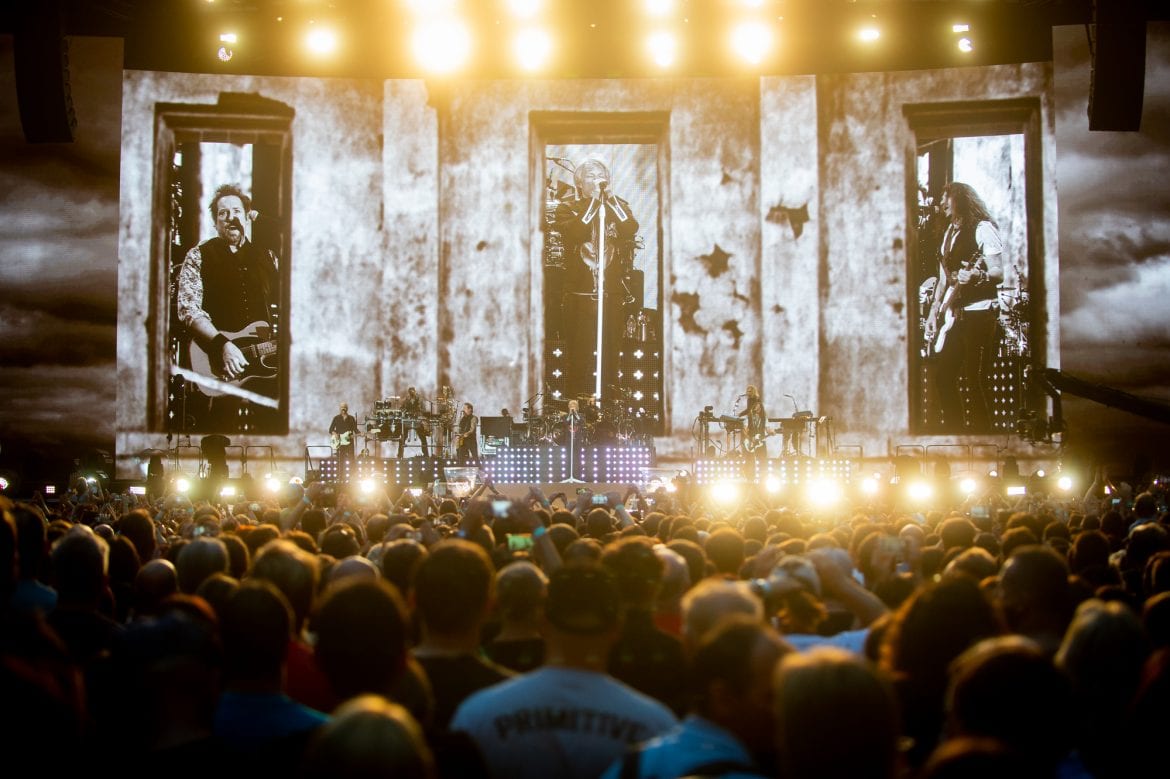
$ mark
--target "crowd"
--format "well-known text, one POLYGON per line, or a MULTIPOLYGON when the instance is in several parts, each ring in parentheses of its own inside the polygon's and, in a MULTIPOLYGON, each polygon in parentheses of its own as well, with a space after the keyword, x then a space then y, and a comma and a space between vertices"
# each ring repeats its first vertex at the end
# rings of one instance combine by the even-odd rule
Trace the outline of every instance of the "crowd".
POLYGON ((1170 531, 1164 484, 1145 484, 1119 503, 1094 493, 1072 503, 1033 498, 921 513, 875 503, 815 512, 787 507, 761 490, 723 508, 685 480, 673 493, 545 494, 535 487, 522 499, 505 499, 489 482, 464 500, 407 492, 362 498, 328 484, 291 485, 279 499, 217 505, 176 495, 109 495, 81 482, 57 503, 0 501, 0 696, 7 763, 53 773, 100 767, 126 775, 360 777, 752 777, 874 779, 1161 776, 1160 738, 1170 731, 1170 531))

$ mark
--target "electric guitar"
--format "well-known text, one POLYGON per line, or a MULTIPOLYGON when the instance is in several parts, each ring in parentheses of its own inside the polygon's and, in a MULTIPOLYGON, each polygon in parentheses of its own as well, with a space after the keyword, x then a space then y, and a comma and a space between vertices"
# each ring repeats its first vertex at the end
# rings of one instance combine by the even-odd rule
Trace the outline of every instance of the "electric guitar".
MULTIPOLYGON (((949 285, 940 304, 939 309, 936 313, 936 318, 941 314, 942 320, 933 339, 926 339, 922 352, 925 358, 934 357, 941 353, 946 345, 948 335, 959 317, 956 308, 956 297, 959 284, 955 282, 949 285)), ((962 269, 969 270, 974 268, 978 260, 979 253, 970 261, 961 262, 962 269)))
POLYGON ((474 437, 476 430, 474 423, 473 423, 470 429, 463 433, 458 433, 456 440, 456 449, 462 448, 468 439, 474 437))
MULTIPOLYGON (((269 324, 263 321, 256 321, 233 333, 223 333, 243 354, 248 363, 243 374, 235 379, 228 379, 224 373, 221 353, 211 354, 193 340, 191 343, 190 356, 192 370, 238 386, 244 386, 251 381, 276 377, 279 368, 278 343, 269 324)), ((200 387, 203 393, 210 396, 223 394, 218 390, 208 387, 200 387)))
POLYGON ((353 431, 345 431, 340 433, 333 433, 331 441, 334 450, 340 446, 347 446, 353 443, 353 431))
POLYGON ((923 348, 923 356, 928 359, 936 356, 942 352, 946 344, 947 336, 957 320, 954 304, 954 300, 958 285, 952 284, 945 293, 936 316, 941 314, 942 320, 933 339, 926 339, 923 348))
POLYGON ((752 452, 761 447, 765 446, 768 438, 782 434, 782 428, 777 428, 772 430, 767 430, 763 433, 748 437, 746 437, 743 443, 743 447, 746 452, 752 452))

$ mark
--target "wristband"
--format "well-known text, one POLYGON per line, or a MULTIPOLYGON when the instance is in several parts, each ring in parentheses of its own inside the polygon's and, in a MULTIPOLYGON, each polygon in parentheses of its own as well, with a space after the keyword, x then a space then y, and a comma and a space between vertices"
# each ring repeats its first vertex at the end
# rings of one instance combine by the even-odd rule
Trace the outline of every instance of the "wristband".
POLYGON ((229 339, 220 331, 212 340, 211 344, 213 348, 222 352, 223 347, 229 342, 229 339))
POLYGON ((547 533, 547 529, 543 525, 539 525, 532 531, 531 535, 534 540, 539 538, 543 536, 547 533))

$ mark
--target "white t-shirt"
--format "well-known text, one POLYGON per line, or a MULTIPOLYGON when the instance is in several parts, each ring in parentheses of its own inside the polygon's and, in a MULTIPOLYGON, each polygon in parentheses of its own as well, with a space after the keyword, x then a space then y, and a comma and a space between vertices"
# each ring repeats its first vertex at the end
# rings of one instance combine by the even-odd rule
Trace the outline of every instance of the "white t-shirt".
POLYGON ((467 732, 479 747, 492 776, 500 779, 595 779, 631 745, 664 733, 678 724, 675 716, 665 705, 636 691, 606 674, 576 669, 545 667, 477 692, 464 701, 456 711, 449 729, 467 732))

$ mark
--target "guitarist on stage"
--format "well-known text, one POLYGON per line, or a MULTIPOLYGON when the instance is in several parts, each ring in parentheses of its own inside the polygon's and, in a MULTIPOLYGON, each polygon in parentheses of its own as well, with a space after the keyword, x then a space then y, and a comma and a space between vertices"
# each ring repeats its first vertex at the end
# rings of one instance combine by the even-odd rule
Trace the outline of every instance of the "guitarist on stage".
POLYGON ((340 403, 340 414, 334 416, 329 428, 332 445, 336 449, 339 462, 352 462, 354 458, 355 442, 358 430, 356 418, 348 414, 348 407, 346 403, 340 403))
POLYGON ((478 419, 474 413, 473 405, 469 403, 464 403, 458 425, 458 432, 456 454, 456 459, 462 462, 473 462, 478 464, 479 460, 477 433, 478 419))
POLYGON ((989 387, 998 339, 998 286, 1003 280, 1002 244, 997 225, 980 197, 970 185, 954 181, 944 188, 942 200, 944 213, 950 221, 940 248, 938 278, 924 332, 924 352, 930 356, 928 403, 933 424, 945 432, 991 433, 992 429, 989 387), (962 386, 966 387, 967 401, 964 405, 962 386))
MULTIPOLYGON (((249 197, 236 185, 226 184, 217 188, 208 205, 217 235, 188 250, 179 272, 176 287, 177 317, 190 336, 193 367, 197 356, 203 356, 213 377, 222 381, 239 382, 251 375, 259 376, 246 385, 246 389, 275 398, 278 394, 274 361, 258 374, 259 359, 254 351, 252 360, 245 356, 239 336, 250 329, 260 331, 254 340, 272 339, 273 307, 280 301, 277 257, 274 253, 258 248, 249 238, 252 222, 256 217, 249 197)), ((236 408, 222 408, 217 412, 213 402, 212 417, 228 417, 223 422, 227 423, 236 408)), ((236 399, 228 397, 213 400, 229 402, 236 399)))
POLYGON ((744 437, 744 448, 755 457, 760 460, 767 460, 766 431, 767 416, 758 388, 753 385, 748 385, 745 392, 746 402, 745 408, 737 415, 746 418, 744 437))

